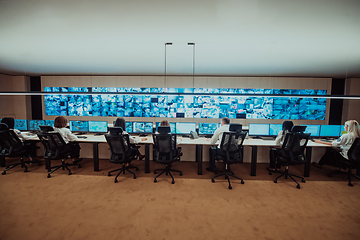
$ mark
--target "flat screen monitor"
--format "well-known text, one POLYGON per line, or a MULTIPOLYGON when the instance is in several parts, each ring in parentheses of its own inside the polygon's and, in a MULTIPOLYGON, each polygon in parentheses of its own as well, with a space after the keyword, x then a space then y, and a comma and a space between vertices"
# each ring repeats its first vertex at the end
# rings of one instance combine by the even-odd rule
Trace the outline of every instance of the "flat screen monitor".
MULTIPOLYGON (((172 135, 173 134, 175 134, 176 127, 176 123, 174 122, 169 122, 172 135)), ((160 122, 156 122, 156 131, 158 131, 158 127, 160 126, 160 122)))
POLYGON ((133 126, 134 122, 126 122, 126 130, 124 130, 128 133, 133 133, 133 126))
POLYGON ((54 127, 54 120, 45 120, 45 125, 48 126, 54 127))
POLYGON ((340 125, 321 125, 320 130, 320 137, 339 137, 340 135, 340 125))
POLYGON ((191 131, 196 132, 196 123, 186 122, 177 122, 176 125, 176 134, 190 134, 191 131))
POLYGON ((14 122, 14 129, 21 130, 19 131, 24 131, 28 130, 27 121, 26 119, 15 119, 14 122))
POLYGON ((151 122, 134 122, 133 125, 133 133, 152 133, 153 131, 153 123, 151 122))
POLYGON ((40 131, 41 130, 39 126, 41 125, 45 125, 45 121, 43 120, 29 120, 28 123, 28 130, 31 131, 38 131, 38 130, 40 131))
POLYGON ((215 130, 220 127, 220 123, 199 123, 199 134, 206 134, 204 135, 214 134, 215 130))
POLYGON ((345 125, 341 125, 340 130, 340 136, 347 133, 349 132, 345 131, 345 125))
POLYGON ((307 125, 301 124, 301 126, 306 126, 306 131, 305 129, 304 133, 310 133, 310 136, 313 137, 319 137, 320 135, 320 125, 307 125))
POLYGON ((269 136, 269 124, 251 124, 250 122, 249 127, 249 136, 269 136))
POLYGON ((88 121, 70 121, 69 123, 70 127, 70 131, 75 132, 88 132, 89 130, 89 128, 88 121))
POLYGON ((278 135, 281 130, 282 132, 282 124, 270 124, 269 127, 269 135, 272 136, 276 136, 278 135))
POLYGON ((89 132, 98 133, 104 133, 108 132, 108 125, 107 121, 89 121, 88 124, 89 128, 89 132))

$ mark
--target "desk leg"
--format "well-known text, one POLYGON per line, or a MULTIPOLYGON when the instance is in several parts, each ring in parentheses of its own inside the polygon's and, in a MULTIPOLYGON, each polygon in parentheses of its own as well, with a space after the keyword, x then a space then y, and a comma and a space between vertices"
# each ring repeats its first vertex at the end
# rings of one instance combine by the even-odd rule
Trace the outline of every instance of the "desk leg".
POLYGON ((50 172, 51 166, 51 161, 47 159, 45 159, 45 167, 47 171, 48 169, 48 172, 50 172))
POLYGON ((255 146, 251 146, 252 148, 251 163, 251 176, 256 176, 257 160, 257 148, 259 147, 255 146))
POLYGON ((198 164, 198 175, 202 175, 202 171, 203 159, 203 145, 196 145, 196 161, 198 164))
POLYGON ((149 155, 150 151, 149 148, 150 144, 145 144, 145 173, 150 173, 150 159, 149 155))
POLYGON ((312 147, 306 147, 306 161, 304 169, 304 177, 309 177, 310 175, 311 158, 312 152, 312 147))
POLYGON ((1 155, 0 158, 0 167, 6 167, 5 164, 5 156, 1 155))
POLYGON ((98 142, 93 142, 93 155, 94 167, 94 171, 99 171, 99 157, 98 146, 98 142))

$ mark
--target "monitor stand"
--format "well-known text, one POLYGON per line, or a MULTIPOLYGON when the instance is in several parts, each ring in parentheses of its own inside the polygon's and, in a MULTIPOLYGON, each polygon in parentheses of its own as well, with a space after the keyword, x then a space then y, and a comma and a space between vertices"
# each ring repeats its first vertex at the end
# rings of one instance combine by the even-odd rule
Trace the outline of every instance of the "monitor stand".
POLYGON ((261 137, 259 136, 251 136, 251 138, 256 139, 261 139, 261 137))
POLYGON ((186 137, 185 138, 190 136, 188 135, 182 135, 182 137, 186 137))
POLYGON ((78 132, 73 135, 83 135, 87 132, 78 132))

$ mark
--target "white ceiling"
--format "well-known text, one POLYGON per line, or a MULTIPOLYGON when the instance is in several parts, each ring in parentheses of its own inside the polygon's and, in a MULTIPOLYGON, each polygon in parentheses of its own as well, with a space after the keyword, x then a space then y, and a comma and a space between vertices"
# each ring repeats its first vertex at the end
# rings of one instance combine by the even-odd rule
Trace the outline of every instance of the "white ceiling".
POLYGON ((173 42, 172 46, 167 46, 167 74, 192 74, 193 48, 186 43, 195 42, 195 74, 200 75, 276 76, 303 76, 348 77, 360 76, 360 0, 354 0, 196 0, 102 0, 0 0, 0 72, 12 74, 45 75, 164 75, 165 42, 173 42))

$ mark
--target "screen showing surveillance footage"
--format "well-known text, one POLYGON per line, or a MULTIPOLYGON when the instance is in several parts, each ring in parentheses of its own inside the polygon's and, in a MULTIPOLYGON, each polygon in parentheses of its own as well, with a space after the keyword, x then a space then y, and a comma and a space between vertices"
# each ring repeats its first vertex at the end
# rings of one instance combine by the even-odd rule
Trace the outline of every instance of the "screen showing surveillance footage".
POLYGON ((316 98, 317 95, 326 95, 327 90, 285 89, 235 89, 224 88, 220 89, 204 88, 135 88, 87 87, 45 87, 44 91, 50 93, 44 96, 45 102, 45 115, 52 115, 75 116, 102 116, 125 117, 148 117, 171 118, 219 118, 228 117, 234 119, 283 119, 306 120, 325 120, 326 98, 316 98), (252 96, 250 94, 272 94, 281 95, 285 94, 306 95, 301 97, 252 96), (238 94, 247 94, 246 96, 238 94), (65 94, 57 94, 60 92, 65 94))

